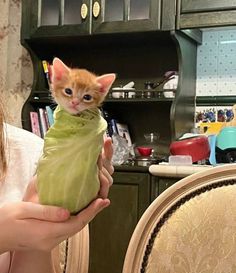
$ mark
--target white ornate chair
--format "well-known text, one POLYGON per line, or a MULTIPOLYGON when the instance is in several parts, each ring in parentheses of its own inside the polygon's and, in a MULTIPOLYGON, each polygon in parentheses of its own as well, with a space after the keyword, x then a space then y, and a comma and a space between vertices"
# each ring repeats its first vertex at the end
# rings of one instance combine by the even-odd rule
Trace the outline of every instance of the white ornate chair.
POLYGON ((216 167, 194 174, 182 179, 158 196, 145 212, 137 225, 130 241, 126 255, 123 269, 123 273, 215 273, 236 273, 236 164, 229 164, 222 166, 216 167))
POLYGON ((89 261, 89 230, 88 225, 85 228, 75 235, 61 243, 60 245, 53 250, 53 261, 54 269, 55 273, 88 273, 89 261))

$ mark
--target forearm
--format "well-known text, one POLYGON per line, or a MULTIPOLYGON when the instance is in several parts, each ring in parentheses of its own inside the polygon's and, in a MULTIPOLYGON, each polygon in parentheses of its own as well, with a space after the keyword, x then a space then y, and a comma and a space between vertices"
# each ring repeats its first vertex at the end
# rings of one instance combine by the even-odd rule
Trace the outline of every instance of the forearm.
POLYGON ((55 273, 53 268, 52 261, 51 252, 41 251, 15 251, 12 256, 11 265, 9 272, 10 273, 55 273))

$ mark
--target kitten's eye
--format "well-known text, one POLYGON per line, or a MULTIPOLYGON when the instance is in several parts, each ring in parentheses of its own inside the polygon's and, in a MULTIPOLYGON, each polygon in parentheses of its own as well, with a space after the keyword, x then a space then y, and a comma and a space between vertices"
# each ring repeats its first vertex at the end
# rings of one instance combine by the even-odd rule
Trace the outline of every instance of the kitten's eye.
POLYGON ((87 94, 83 96, 83 99, 86 101, 91 101, 92 100, 92 96, 88 94, 87 94))
POLYGON ((73 92, 72 91, 70 88, 65 88, 65 93, 68 95, 72 95, 73 92))

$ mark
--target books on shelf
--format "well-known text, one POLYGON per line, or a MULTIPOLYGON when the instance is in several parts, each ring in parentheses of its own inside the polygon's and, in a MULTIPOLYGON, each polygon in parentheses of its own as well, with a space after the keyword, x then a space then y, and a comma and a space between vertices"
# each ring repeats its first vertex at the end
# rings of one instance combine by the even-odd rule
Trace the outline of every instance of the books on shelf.
POLYGON ((54 121, 53 112, 52 108, 50 106, 46 106, 45 110, 46 110, 47 115, 49 124, 49 127, 53 125, 54 121))
POLYGON ((102 108, 101 109, 101 113, 103 117, 104 117, 108 124, 107 131, 107 136, 113 137, 111 136, 114 134, 119 134, 119 135, 127 140, 128 146, 132 146, 132 142, 128 126, 127 124, 118 122, 116 119, 112 118, 108 112, 102 108))
POLYGON ((40 137, 44 138, 45 135, 48 130, 52 125, 54 121, 53 116, 53 111, 50 106, 46 106, 45 108, 38 108, 37 111, 31 111, 30 114, 30 119, 32 132, 40 137))
POLYGON ((44 137, 48 129, 48 125, 46 119, 45 113, 45 109, 41 108, 38 108, 39 117, 40 125, 41 135, 44 139, 44 137))
POLYGON ((41 137, 41 134, 39 122, 39 117, 37 112, 33 111, 31 111, 30 114, 31 127, 32 133, 36 134, 37 136, 41 137))

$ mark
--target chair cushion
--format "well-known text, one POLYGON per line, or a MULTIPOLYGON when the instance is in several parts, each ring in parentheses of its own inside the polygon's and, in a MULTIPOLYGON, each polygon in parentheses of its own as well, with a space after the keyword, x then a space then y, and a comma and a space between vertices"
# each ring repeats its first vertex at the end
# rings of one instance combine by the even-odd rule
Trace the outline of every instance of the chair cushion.
POLYGON ((225 273, 236 272, 236 248, 235 244, 236 236, 236 185, 229 185, 211 189, 199 194, 193 194, 192 198, 184 203, 180 206, 175 208, 169 208, 174 213, 171 213, 158 232, 154 234, 155 238, 151 252, 148 258, 148 262, 145 273, 168 273, 172 272, 179 273, 225 273))

